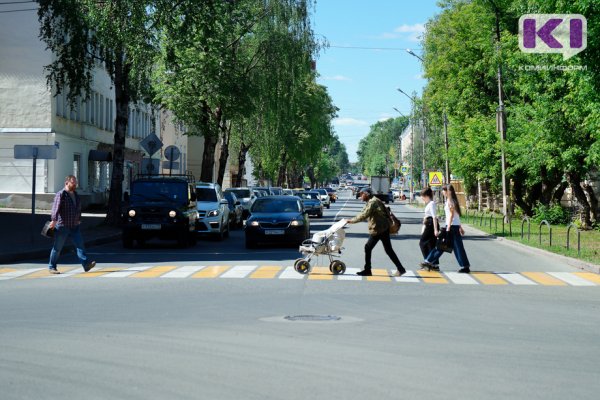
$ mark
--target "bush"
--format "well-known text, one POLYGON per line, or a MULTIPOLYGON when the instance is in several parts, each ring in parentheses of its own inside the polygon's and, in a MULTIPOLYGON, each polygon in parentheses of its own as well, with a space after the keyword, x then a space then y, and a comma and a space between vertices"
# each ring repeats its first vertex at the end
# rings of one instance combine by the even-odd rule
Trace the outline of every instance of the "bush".
POLYGON ((570 215, 567 209, 564 208, 558 204, 553 204, 549 206, 539 203, 533 208, 533 220, 539 223, 543 220, 546 220, 549 224, 554 225, 564 225, 570 223, 570 215))

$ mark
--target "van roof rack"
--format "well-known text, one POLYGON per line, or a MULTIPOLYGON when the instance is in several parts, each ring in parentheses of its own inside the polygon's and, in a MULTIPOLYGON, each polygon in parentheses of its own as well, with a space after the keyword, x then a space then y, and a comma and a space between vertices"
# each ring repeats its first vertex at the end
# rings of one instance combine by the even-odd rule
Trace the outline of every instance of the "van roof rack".
POLYGON ((135 179, 147 179, 170 178, 176 178, 188 180, 187 181, 192 184, 195 184, 196 181, 194 175, 190 172, 192 171, 186 171, 186 173, 184 174, 137 174, 135 179))

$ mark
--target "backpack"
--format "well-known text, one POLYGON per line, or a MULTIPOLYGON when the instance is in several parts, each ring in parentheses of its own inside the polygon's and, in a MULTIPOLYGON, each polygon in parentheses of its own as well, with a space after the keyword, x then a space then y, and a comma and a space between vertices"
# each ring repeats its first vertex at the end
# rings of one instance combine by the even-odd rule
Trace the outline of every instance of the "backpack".
POLYGON ((397 234, 399 231, 401 227, 401 222, 392 212, 390 208, 391 207, 387 207, 390 225, 389 228, 389 233, 392 234, 397 234))

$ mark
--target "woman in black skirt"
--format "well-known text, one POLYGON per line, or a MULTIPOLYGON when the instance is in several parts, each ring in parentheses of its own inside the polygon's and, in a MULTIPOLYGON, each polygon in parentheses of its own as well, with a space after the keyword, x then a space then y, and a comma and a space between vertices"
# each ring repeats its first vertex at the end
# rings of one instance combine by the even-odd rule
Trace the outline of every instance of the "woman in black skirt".
MULTIPOLYGON (((426 258, 436 245, 437 237, 439 234, 439 223, 437 217, 436 203, 433 199, 433 192, 429 186, 421 191, 421 197, 426 205, 424 212, 423 225, 419 245, 424 258, 426 258)), ((431 267, 427 268, 431 270, 439 270, 439 261, 431 267)))

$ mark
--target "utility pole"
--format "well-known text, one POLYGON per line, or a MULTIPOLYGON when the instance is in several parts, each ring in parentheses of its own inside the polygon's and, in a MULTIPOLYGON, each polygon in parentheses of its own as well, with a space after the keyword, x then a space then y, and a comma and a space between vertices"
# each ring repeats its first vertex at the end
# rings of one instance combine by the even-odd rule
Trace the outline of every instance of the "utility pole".
POLYGON ((444 113, 443 116, 444 133, 445 145, 445 172, 446 184, 451 184, 450 174, 449 157, 449 153, 448 148, 449 150, 448 141, 448 130, 447 132, 448 121, 446 113, 444 113))

